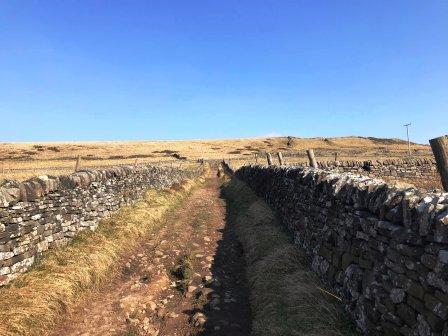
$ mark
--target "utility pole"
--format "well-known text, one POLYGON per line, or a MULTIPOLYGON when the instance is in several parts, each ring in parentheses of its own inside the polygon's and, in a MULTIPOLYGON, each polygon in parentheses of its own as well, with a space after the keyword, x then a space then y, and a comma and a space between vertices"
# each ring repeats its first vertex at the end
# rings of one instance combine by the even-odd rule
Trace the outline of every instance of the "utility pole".
POLYGON ((408 123, 403 125, 405 127, 406 127, 407 138, 408 146, 408 153, 410 159, 411 157, 411 150, 410 145, 409 132, 409 128, 411 125, 411 123, 408 123))

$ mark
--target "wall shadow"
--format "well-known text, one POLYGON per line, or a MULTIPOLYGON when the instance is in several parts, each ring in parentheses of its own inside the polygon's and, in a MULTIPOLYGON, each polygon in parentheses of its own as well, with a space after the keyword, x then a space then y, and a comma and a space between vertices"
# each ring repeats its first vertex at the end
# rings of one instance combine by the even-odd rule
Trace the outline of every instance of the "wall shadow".
MULTIPOLYGON (((203 329, 195 335, 205 336, 208 335, 220 336, 245 336, 250 334, 250 322, 249 293, 248 286, 245 274, 245 264, 242 245, 238 242, 232 221, 229 207, 226 207, 226 220, 225 227, 219 230, 222 234, 222 239, 218 242, 218 246, 211 266, 212 279, 206 284, 204 289, 197 294, 196 299, 201 307, 203 303, 203 308, 184 312, 190 315, 192 324, 203 322, 201 314, 205 317, 206 321, 203 325, 203 329)), ((221 199, 226 201, 221 189, 221 199)))

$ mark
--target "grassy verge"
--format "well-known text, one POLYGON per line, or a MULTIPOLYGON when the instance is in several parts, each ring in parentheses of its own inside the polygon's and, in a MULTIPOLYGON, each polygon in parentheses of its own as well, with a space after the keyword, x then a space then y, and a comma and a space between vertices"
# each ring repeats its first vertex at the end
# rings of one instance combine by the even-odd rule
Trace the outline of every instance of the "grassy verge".
POLYGON ((247 277, 250 289, 250 300, 252 315, 252 335, 261 336, 313 335, 326 336, 357 335, 357 331, 346 315, 341 304, 310 269, 306 255, 294 245, 290 236, 276 218, 272 210, 242 182, 232 178, 223 188, 223 194, 228 203, 228 222, 235 228, 238 238, 242 243, 245 255, 247 277))
POLYGON ((43 259, 25 274, 21 276, 6 287, 0 289, 0 335, 4 336, 15 335, 46 335, 62 314, 69 312, 71 308, 83 294, 100 286, 117 272, 117 263, 124 255, 135 247, 139 240, 160 227, 163 217, 176 207, 180 202, 202 179, 194 182, 189 181, 173 189, 162 191, 151 190, 146 193, 143 199, 134 205, 125 207, 107 219, 103 220, 95 232, 85 231, 78 234, 71 244, 59 249, 48 252, 43 259))

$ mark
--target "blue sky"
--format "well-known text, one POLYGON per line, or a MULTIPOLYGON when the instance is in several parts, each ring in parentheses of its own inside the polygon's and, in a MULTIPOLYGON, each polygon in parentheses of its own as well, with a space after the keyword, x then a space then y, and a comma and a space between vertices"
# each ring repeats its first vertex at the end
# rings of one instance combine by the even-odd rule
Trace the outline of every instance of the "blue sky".
POLYGON ((424 144, 430 138, 448 133, 448 1, 366 1, 360 0, 226 1, 105 1, 30 1, 1 0, 0 8, 0 141, 118 140, 226 138, 272 135, 326 136, 360 135, 382 137, 405 137, 404 122, 412 122, 411 138, 424 144))

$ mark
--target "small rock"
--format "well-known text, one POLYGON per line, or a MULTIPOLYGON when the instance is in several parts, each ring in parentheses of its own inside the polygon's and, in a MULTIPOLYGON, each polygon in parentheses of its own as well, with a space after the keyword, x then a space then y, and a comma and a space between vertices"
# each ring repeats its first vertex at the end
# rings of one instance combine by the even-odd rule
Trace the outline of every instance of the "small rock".
POLYGON ((137 284, 133 284, 131 287, 131 291, 132 290, 140 289, 141 288, 141 284, 139 283, 135 283, 137 284))
POLYGON ((207 288, 202 288, 200 292, 200 296, 206 297, 210 294, 213 293, 213 289, 211 288, 209 288, 205 287, 207 288))
POLYGON ((153 311, 155 311, 157 307, 156 303, 152 301, 151 300, 148 304, 150 309, 153 311))
POLYGON ((193 325, 197 327, 199 327, 203 326, 206 322, 207 321, 206 317, 203 313, 199 312, 196 312, 191 319, 193 325))
POLYGON ((210 306, 214 309, 216 307, 220 304, 220 300, 219 297, 213 297, 213 298, 210 302, 210 306))
POLYGON ((166 309, 164 308, 160 308, 157 312, 157 317, 162 318, 166 315, 166 309))
POLYGON ((157 329, 153 326, 148 326, 148 327, 147 331, 146 329, 147 335, 153 336, 155 336, 159 335, 159 330, 157 329))

